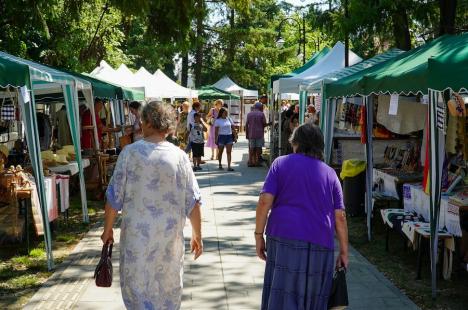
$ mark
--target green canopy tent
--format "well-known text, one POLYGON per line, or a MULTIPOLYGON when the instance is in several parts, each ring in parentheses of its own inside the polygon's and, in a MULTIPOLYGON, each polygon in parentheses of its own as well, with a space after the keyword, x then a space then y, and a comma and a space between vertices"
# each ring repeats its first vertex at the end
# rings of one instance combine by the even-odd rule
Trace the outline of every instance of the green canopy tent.
POLYGON ((214 100, 218 99, 229 100, 233 99, 240 100, 240 96, 222 90, 210 85, 211 86, 207 86, 201 87, 198 91, 198 98, 202 100, 214 100))
POLYGON ((15 88, 25 129, 25 133, 39 197, 44 228, 44 235, 48 266, 49 270, 54 267, 52 251, 52 243, 48 217, 47 202, 40 148, 36 115, 35 93, 54 93, 61 89, 64 95, 72 138, 75 149, 79 171, 81 195, 84 222, 88 222, 87 201, 81 155, 78 110, 78 89, 85 94, 87 104, 92 106, 92 91, 90 83, 54 69, 37 63, 19 58, 0 51, 0 85, 5 88, 15 88))
MULTIPOLYGON (((372 172, 373 166, 372 151, 373 103, 371 94, 393 94, 414 95, 427 93, 431 83, 436 87, 444 84, 449 86, 446 81, 453 82, 455 87, 467 79, 462 75, 463 69, 462 65, 466 62, 466 47, 468 43, 468 34, 460 35, 445 35, 417 48, 404 53, 397 57, 386 62, 327 85, 328 98, 363 96, 367 113, 367 142, 366 146, 367 168, 367 180, 366 201, 368 220, 368 238, 371 239, 372 189, 373 179, 372 172), (454 82, 455 79, 448 78, 451 72, 444 75, 439 74, 444 70, 437 62, 442 64, 445 60, 449 69, 449 63, 459 61, 459 68, 451 68, 458 73, 459 82, 454 82), (432 72, 430 72, 428 65, 434 61, 432 72), (454 51, 459 51, 456 57, 451 57, 454 51)), ((431 179, 430 202, 431 246, 432 287, 433 298, 436 294, 436 270, 438 231, 438 224, 440 209, 440 179, 443 157, 440 150, 444 137, 442 132, 438 132, 437 123, 437 109, 440 105, 440 96, 430 95, 429 116, 431 139, 431 179)))
POLYGON ((432 296, 436 297, 436 262, 438 241, 440 204, 441 200, 441 183, 444 159, 445 157, 445 128, 438 124, 445 124, 445 119, 439 119, 447 116, 443 113, 439 112, 446 110, 446 105, 444 93, 446 91, 467 92, 468 86, 468 33, 453 37, 454 42, 451 46, 450 50, 436 56, 429 58, 427 67, 428 73, 429 102, 430 166, 430 188, 429 186, 430 198, 431 236, 431 256, 432 282, 432 296))

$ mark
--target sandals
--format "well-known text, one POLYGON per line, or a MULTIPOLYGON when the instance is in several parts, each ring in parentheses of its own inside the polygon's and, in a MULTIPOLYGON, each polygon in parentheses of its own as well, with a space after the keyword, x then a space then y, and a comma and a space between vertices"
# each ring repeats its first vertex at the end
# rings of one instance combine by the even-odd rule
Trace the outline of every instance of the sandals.
POLYGON ((224 170, 222 166, 223 165, 219 165, 218 170, 224 170))

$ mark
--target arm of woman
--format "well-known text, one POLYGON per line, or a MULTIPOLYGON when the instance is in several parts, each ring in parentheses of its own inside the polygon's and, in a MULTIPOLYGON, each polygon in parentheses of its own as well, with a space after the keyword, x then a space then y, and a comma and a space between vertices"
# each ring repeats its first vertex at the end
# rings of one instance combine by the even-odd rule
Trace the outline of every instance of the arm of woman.
POLYGON ((113 234, 113 226, 117 217, 118 213, 117 209, 112 208, 109 202, 108 201, 105 205, 105 215, 104 230, 101 236, 101 240, 105 243, 114 243, 113 234))
POLYGON ((255 232, 256 248, 257 256, 261 259, 265 261, 266 259, 266 246, 264 236, 264 232, 267 220, 268 213, 272 207, 274 199, 273 195, 269 193, 262 193, 259 198, 256 210, 256 227, 255 232))
POLYGON ((196 203, 190 214, 189 218, 191 223, 192 229, 191 249, 191 253, 194 253, 194 259, 196 260, 203 252, 203 246, 201 232, 201 215, 200 204, 201 203, 197 202, 196 203))
POLYGON ((217 146, 218 142, 219 130, 219 127, 215 127, 215 143, 217 146))
POLYGON ((336 267, 343 267, 347 269, 349 264, 348 249, 348 231, 347 224, 346 215, 345 211, 341 209, 337 209, 335 212, 335 225, 336 235, 339 242, 339 255, 336 262, 336 267))

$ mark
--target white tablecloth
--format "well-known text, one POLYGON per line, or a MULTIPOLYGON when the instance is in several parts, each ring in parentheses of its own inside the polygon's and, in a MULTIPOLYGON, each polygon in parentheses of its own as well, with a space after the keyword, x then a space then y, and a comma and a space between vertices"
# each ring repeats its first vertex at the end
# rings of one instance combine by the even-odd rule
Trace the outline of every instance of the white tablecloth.
MULTIPOLYGON (((74 175, 78 173, 79 172, 78 163, 75 161, 66 165, 62 165, 53 167, 49 167, 49 171, 50 170, 55 173, 61 174, 66 173, 70 173, 70 175, 74 175)), ((82 160, 83 168, 90 166, 90 160, 86 158, 82 160)))
MULTIPOLYGON (((404 207, 405 211, 414 212, 420 215, 428 222, 430 218, 430 197, 423 190, 422 186, 418 184, 404 184, 403 187, 404 207)), ((459 207, 450 203, 448 196, 442 196, 441 200, 440 211, 439 225, 441 229, 445 228, 448 232, 457 237, 461 237, 462 233, 460 224, 459 207)))

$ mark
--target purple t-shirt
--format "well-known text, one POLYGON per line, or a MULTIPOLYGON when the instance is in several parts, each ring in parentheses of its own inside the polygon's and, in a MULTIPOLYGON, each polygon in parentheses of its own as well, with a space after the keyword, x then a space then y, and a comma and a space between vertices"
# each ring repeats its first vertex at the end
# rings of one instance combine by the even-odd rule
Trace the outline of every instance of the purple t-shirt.
POLYGON ((265 115, 262 111, 256 110, 249 112, 247 115, 246 123, 248 132, 248 135, 249 139, 263 139, 264 137, 264 128, 266 124, 266 119, 265 115))
POLYGON ((321 161, 302 154, 290 154, 276 159, 271 166, 263 187, 262 193, 270 193, 275 197, 271 212, 268 219, 266 235, 309 242, 333 249, 334 245, 335 209, 344 209, 343 196, 340 183, 334 170, 321 161))

